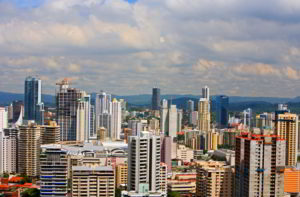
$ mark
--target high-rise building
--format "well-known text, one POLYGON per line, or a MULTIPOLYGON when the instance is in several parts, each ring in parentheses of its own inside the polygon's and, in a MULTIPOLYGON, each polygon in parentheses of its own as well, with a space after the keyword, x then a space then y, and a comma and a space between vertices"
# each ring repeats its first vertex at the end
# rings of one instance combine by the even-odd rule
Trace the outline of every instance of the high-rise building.
POLYGON ((15 137, 9 136, 5 136, 5 133, 1 131, 0 132, 0 174, 7 173, 16 173, 17 171, 17 155, 16 157, 17 151, 17 140, 15 137))
POLYGON ((59 91, 56 95, 57 119, 58 125, 60 126, 61 132, 61 141, 75 141, 78 139, 77 132, 77 122, 78 120, 77 113, 79 102, 79 100, 83 98, 86 94, 85 92, 74 88, 70 88, 69 86, 69 82, 66 78, 61 82, 56 84, 60 86, 59 91))
POLYGON ((12 122, 15 123, 19 121, 17 120, 23 119, 24 113, 24 106, 22 101, 13 101, 13 105, 12 103, 13 109, 13 118, 12 122))
POLYGON ((4 161, 7 163, 12 163, 7 165, 11 170, 13 172, 19 172, 18 167, 18 146, 19 132, 19 128, 7 128, 2 132, 4 132, 4 136, 2 137, 6 138, 7 142, 10 143, 10 144, 5 147, 7 147, 6 152, 7 150, 6 156, 7 154, 8 161, 4 161))
POLYGON ((152 110, 159 110, 160 108, 160 89, 158 88, 153 88, 152 91, 152 110))
POLYGON ((161 181, 160 186, 160 191, 165 194, 167 194, 167 180, 168 170, 168 166, 164 163, 160 163, 160 183, 161 181))
POLYGON ((297 163, 298 143, 299 142, 298 135, 298 117, 296 114, 292 114, 287 112, 282 112, 284 113, 277 113, 275 119, 275 130, 276 134, 280 136, 281 138, 286 139, 286 155, 285 164, 289 166, 295 166, 297 163))
POLYGON ((142 130, 142 124, 140 120, 129 120, 128 123, 128 128, 130 128, 132 132, 131 131, 131 136, 138 136, 142 130))
POLYGON ((40 169, 41 167, 40 176, 40 196, 43 197, 54 196, 61 197, 65 197, 67 196, 68 180, 68 164, 67 153, 66 151, 61 149, 59 145, 51 147, 45 148, 42 149, 42 150, 40 158, 40 169))
POLYGON ((255 125, 256 127, 261 129, 266 128, 273 128, 274 126, 274 122, 275 118, 274 117, 274 113, 265 113, 267 112, 260 114, 256 116, 256 125, 255 125))
POLYGON ((243 125, 249 128, 252 128, 252 110, 253 109, 249 108, 243 111, 244 118, 243 116, 244 123, 243 121, 243 123, 245 124, 243 125))
POLYGON ((42 94, 42 83, 40 79, 38 78, 32 77, 30 76, 25 79, 24 104, 25 104, 25 120, 36 120, 34 121, 39 122, 42 120, 43 120, 43 113, 42 94), (38 114, 38 118, 37 116, 38 114))
POLYGON ((20 126, 20 131, 18 143, 18 163, 19 173, 24 174, 30 177, 36 177, 39 175, 40 171, 40 145, 41 141, 40 137, 42 128, 34 123, 29 121, 27 125, 20 126))
POLYGON ((109 119, 111 119, 110 117, 108 118, 106 117, 109 116, 111 116, 111 95, 106 93, 103 91, 101 91, 99 95, 98 93, 96 96, 95 103, 95 107, 96 125, 96 129, 100 127, 105 127, 109 132, 110 130, 110 124, 109 122, 109 126, 105 124, 106 122, 105 120, 109 119), (102 119, 106 119, 104 120, 102 119))
POLYGON ((268 196, 279 197, 284 196, 284 179, 283 170, 285 166, 285 157, 286 149, 285 140, 275 135, 262 135, 244 133, 240 136, 236 137, 235 162, 235 196, 240 197, 249 196, 247 197, 268 196))
POLYGON ((187 106, 187 110, 189 114, 190 113, 194 111, 195 109, 194 105, 194 101, 192 100, 188 100, 187 106))
POLYGON ((178 109, 177 112, 177 132, 180 132, 182 128, 182 122, 183 114, 183 110, 182 109, 178 109))
POLYGON ((201 98, 198 104, 198 126, 200 131, 210 132, 210 118, 211 120, 210 112, 210 105, 209 100, 208 100, 201 98))
POLYGON ((206 87, 202 88, 202 98, 208 100, 210 100, 210 94, 208 86, 204 86, 206 87))
POLYGON ((176 105, 170 105, 170 107, 168 111, 168 120, 169 118, 168 123, 169 123, 168 130, 168 136, 177 137, 177 129, 178 123, 177 121, 178 117, 176 105))
POLYGON ((88 136, 92 139, 95 139, 96 137, 96 131, 97 131, 95 127, 96 126, 96 122, 95 109, 95 105, 92 105, 91 103, 90 108, 90 136, 88 136))
POLYGON ((154 192, 159 191, 161 186, 160 173, 160 136, 154 136, 148 132, 141 132, 141 136, 130 136, 128 144, 128 181, 127 190, 132 191, 139 192, 139 186, 142 184, 149 184, 149 190, 154 192))
POLYGON ((8 127, 8 112, 4 107, 0 107, 0 131, 3 131, 3 129, 8 127))
POLYGON ((168 114, 168 101, 164 99, 161 101, 160 118, 160 127, 161 133, 163 133, 166 137, 168 134, 169 129, 168 114))
POLYGON ((171 137, 162 135, 161 138, 161 162, 165 163, 167 165, 169 173, 172 169, 172 148, 173 138, 171 137))
POLYGON ((120 186, 124 186, 123 187, 127 185, 128 179, 128 168, 127 164, 120 164, 116 166, 116 188, 119 188, 120 186))
POLYGON ((227 166, 225 162, 211 161, 199 161, 201 162, 197 162, 197 169, 196 196, 199 197, 230 197, 234 196, 234 170, 228 164, 227 166))
POLYGON ((221 96, 216 96, 215 100, 216 116, 216 121, 218 128, 226 128, 228 125, 228 117, 229 101, 229 97, 228 97, 224 95, 219 95, 221 96))
POLYGON ((194 111, 190 113, 189 116, 189 124, 192 124, 194 126, 198 125, 198 113, 199 115, 198 111, 194 111))
POLYGON ((55 121, 51 121, 50 120, 49 125, 45 125, 41 126, 41 144, 54 144, 60 142, 60 128, 55 121))
POLYGON ((78 99, 77 104, 77 111, 76 118, 77 116, 76 135, 76 141, 87 141, 89 140, 91 135, 90 132, 90 110, 91 104, 90 99, 90 95, 84 95, 82 98, 78 99))
POLYGON ((35 122, 39 125, 44 125, 44 114, 45 112, 44 107, 44 103, 40 102, 41 103, 36 104, 35 119, 35 122))
POLYGON ((86 166, 73 166, 72 169, 72 197, 89 196, 110 197, 114 197, 115 195, 115 182, 114 171, 111 166, 88 167, 86 166))
POLYGON ((8 113, 8 122, 11 123, 13 119, 13 107, 12 102, 10 105, 6 107, 6 109, 8 113))
POLYGON ((113 101, 111 103, 111 112, 112 116, 111 121, 111 130, 110 135, 111 139, 115 140, 119 140, 120 139, 121 129, 122 120, 121 119, 121 112, 122 114, 121 108, 121 104, 117 99, 113 99, 113 101))

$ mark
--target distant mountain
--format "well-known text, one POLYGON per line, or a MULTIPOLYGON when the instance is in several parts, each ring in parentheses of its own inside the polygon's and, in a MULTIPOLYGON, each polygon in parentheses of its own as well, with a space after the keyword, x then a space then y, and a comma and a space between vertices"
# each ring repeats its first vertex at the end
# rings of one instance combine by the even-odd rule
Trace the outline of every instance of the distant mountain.
MULTIPOLYGON (((0 93, 0 105, 8 105, 13 101, 18 100, 22 100, 23 102, 24 98, 24 94, 15 93, 1 92, 0 93)), ((50 103, 48 104, 55 103, 55 97, 51 95, 42 95, 42 99, 44 103, 50 103)))
MULTIPOLYGON (((288 103, 291 109, 297 110, 300 102, 300 97, 290 98, 263 97, 248 97, 234 96, 230 96, 229 100, 230 104, 229 108, 232 111, 241 111, 247 108, 252 108, 253 110, 274 111, 277 103, 288 103)), ((151 102, 152 94, 141 94, 139 95, 127 95, 129 96, 112 95, 113 98, 121 99, 121 98, 128 102, 129 106, 134 107, 151 107, 151 102)), ((187 102, 189 100, 193 100, 195 103, 195 107, 197 107, 197 103, 201 95, 196 95, 186 94, 182 95, 176 94, 168 94, 166 95, 161 95, 161 99, 167 99, 170 103, 172 100, 172 104, 176 104, 178 108, 186 108, 187 102)), ((0 92, 0 105, 6 105, 10 104, 13 100, 23 100, 25 95, 17 93, 0 92)), ((55 99, 54 95, 43 95, 43 100, 46 105, 53 105, 55 103, 55 99)), ((92 100, 93 102, 97 93, 92 93, 92 100)), ((300 113, 300 106, 299 111, 300 113)))

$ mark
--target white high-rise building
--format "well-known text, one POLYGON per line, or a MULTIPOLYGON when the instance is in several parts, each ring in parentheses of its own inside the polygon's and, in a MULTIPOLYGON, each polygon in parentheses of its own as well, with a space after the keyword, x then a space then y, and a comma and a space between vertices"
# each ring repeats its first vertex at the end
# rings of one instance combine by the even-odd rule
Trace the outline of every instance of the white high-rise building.
POLYGON ((109 119, 111 118, 107 118, 107 115, 111 115, 111 95, 109 94, 104 93, 106 92, 101 91, 101 93, 96 95, 95 104, 96 123, 96 130, 101 127, 105 127, 108 130, 110 130, 110 128, 106 127, 107 126, 102 124, 106 122, 102 119, 109 119), (104 113, 105 115, 103 115, 104 113))
POLYGON ((120 139, 121 129, 122 120, 121 119, 122 110, 121 109, 121 103, 116 100, 118 99, 113 99, 112 103, 111 104, 111 111, 112 115, 111 122, 111 137, 113 140, 120 139))
POLYGON ((140 136, 130 136, 128 143, 128 185, 127 187, 128 191, 132 191, 139 192, 139 186, 143 184, 149 184, 149 191, 154 192, 160 191, 161 189, 160 163, 161 158, 160 157, 160 136, 155 136, 148 132, 141 132, 140 136))
POLYGON ((171 105, 169 109, 169 129, 168 131, 169 135, 167 136, 176 137, 177 137, 177 121, 178 117, 176 105, 171 105))
POLYGON ((110 107, 111 99, 111 95, 109 94, 104 93, 106 92, 101 91, 101 93, 96 95, 95 105, 96 103, 95 109, 96 115, 102 114, 105 113, 110 113, 110 107))
POLYGON ((2 130, 3 132, 3 129, 8 127, 8 112, 4 107, 0 107, 0 131, 2 130))
POLYGON ((91 116, 90 109, 91 111, 90 95, 85 95, 84 97, 78 100, 77 111, 77 126, 76 133, 77 131, 76 137, 76 141, 88 141, 90 136, 91 136, 90 131, 90 126, 91 126, 90 122, 91 118, 89 117, 91 116))
POLYGON ((163 99, 161 103, 160 118, 160 129, 162 134, 167 135, 168 131, 168 125, 169 127, 168 122, 168 101, 164 99, 163 99))

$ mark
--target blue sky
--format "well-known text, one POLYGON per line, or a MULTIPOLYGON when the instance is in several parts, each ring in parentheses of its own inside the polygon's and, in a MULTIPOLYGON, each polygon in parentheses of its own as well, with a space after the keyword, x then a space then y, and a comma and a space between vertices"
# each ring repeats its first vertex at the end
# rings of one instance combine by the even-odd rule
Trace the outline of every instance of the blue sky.
POLYGON ((0 0, 0 69, 2 73, 0 87, 0 91, 23 92, 23 81, 27 75, 39 75, 43 81, 43 92, 54 93, 56 82, 66 77, 72 79, 75 87, 91 92, 96 92, 102 89, 110 93, 124 95, 150 93, 153 86, 161 87, 162 93, 175 93, 200 94, 201 87, 206 85, 210 87, 212 94, 221 94, 247 96, 265 96, 288 97, 299 96, 300 85, 300 0, 228 0, 225 4, 223 0, 127 0, 95 0, 0 0))

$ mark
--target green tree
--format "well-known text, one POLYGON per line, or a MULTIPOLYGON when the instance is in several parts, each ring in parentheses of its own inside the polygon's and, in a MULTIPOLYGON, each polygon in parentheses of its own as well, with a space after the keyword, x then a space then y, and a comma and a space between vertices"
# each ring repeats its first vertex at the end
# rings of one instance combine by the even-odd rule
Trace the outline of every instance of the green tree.
POLYGON ((168 192, 168 197, 180 197, 180 193, 176 192, 168 192))
POLYGON ((39 190, 35 188, 29 188, 31 189, 27 189, 23 192, 21 194, 22 197, 39 197, 40 195, 40 190, 39 190))
POLYGON ((115 197, 121 197, 121 189, 120 188, 116 188, 115 195, 115 197))

